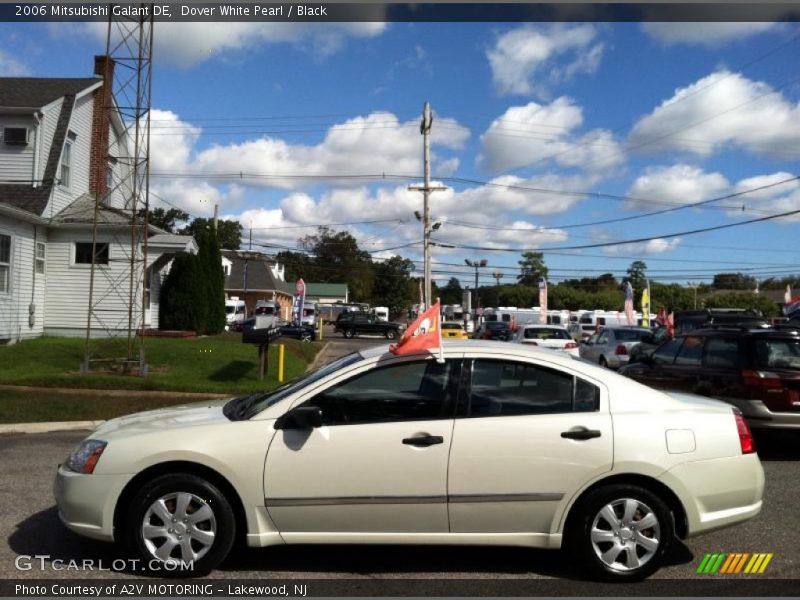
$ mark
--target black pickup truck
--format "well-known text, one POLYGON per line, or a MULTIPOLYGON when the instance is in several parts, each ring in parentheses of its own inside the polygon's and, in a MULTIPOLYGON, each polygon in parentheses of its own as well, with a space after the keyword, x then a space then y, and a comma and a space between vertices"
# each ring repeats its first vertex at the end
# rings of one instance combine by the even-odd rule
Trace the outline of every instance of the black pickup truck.
POLYGON ((401 324, 379 320, 375 315, 370 313, 355 311, 341 313, 338 317, 334 329, 335 332, 341 332, 345 338, 352 338, 358 334, 374 334, 383 335, 388 339, 392 340, 398 337, 403 328, 401 324))

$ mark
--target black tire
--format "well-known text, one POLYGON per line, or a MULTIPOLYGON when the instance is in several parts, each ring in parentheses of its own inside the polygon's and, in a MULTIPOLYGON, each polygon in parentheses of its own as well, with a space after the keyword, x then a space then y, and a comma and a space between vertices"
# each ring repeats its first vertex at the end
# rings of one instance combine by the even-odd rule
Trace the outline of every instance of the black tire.
POLYGON ((307 332, 305 332, 301 334, 300 340, 303 342, 309 342, 313 341, 313 337, 311 333, 307 332))
POLYGON ((350 339, 351 339, 355 337, 355 330, 351 328, 349 328, 344 330, 343 334, 345 338, 350 339))
POLYGON ((122 538, 128 549, 141 559, 142 568, 164 577, 201 576, 207 574, 229 555, 236 536, 236 520, 230 503, 215 485, 200 477, 185 473, 162 475, 143 485, 129 505, 123 525, 122 538), (172 495, 185 497, 190 495, 191 501, 184 512, 190 517, 201 509, 206 515, 208 507, 213 518, 204 518, 194 523, 178 520, 175 526, 151 512, 151 507, 160 499, 167 498, 163 505, 174 508, 174 513, 179 513, 177 498, 171 499, 172 495), (163 537, 150 537, 149 548, 143 532, 145 517, 153 527, 181 527, 182 536, 172 529, 163 537), (189 547, 198 552, 198 558, 188 567, 181 564, 181 542, 175 542, 175 537, 185 537, 189 540, 189 547), (154 551, 158 545, 167 546, 168 542, 176 543, 168 558, 174 561, 171 565, 155 556, 154 551), (206 535, 214 528, 213 542, 205 546, 194 536, 201 532, 206 535))
POLYGON ((392 329, 389 329, 385 331, 385 335, 386 339, 391 340, 395 339, 397 336, 397 331, 396 331, 392 329))
POLYGON ((599 365, 604 368, 609 368, 608 363, 604 356, 600 356, 599 361, 599 365))
POLYGON ((646 489, 635 485, 616 484, 600 488, 592 492, 575 508, 577 512, 567 533, 567 544, 570 551, 575 554, 579 564, 587 567, 590 573, 598 579, 610 581, 638 581, 651 575, 661 566, 663 559, 674 539, 674 518, 668 507, 658 496, 646 489), (615 524, 620 526, 618 530, 606 518, 609 506, 620 520, 615 524), (634 507, 631 519, 624 513, 629 506, 634 507), (602 531, 593 541, 592 532, 602 531), (641 529, 637 524, 650 525, 641 529), (606 559, 600 558, 605 552, 606 559))

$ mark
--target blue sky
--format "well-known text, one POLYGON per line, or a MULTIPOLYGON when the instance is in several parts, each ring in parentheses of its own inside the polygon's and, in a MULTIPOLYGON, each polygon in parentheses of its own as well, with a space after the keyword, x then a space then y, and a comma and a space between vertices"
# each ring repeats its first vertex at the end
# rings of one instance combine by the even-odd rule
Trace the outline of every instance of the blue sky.
MULTIPOLYGON (((222 216, 240 219, 257 243, 291 248, 316 225, 378 220, 382 223, 341 225, 379 259, 397 253, 415 260, 421 259, 421 227, 412 214, 423 206, 421 195, 406 188, 422 179, 422 139, 418 127, 423 102, 430 101, 435 114, 432 134, 433 180, 450 189, 432 195, 432 216, 443 223, 433 239, 454 248, 434 247, 434 277, 442 284, 452 275, 471 284, 475 271, 459 267, 467 257, 488 259, 481 283, 490 284, 492 270, 504 273, 503 283, 513 281, 521 250, 573 246, 659 236, 800 209, 800 182, 769 186, 796 176, 800 149, 800 79, 796 67, 800 32, 795 24, 645 24, 363 23, 359 24, 157 23, 155 31, 152 162, 154 195, 197 216, 209 216, 218 202, 222 216), (634 220, 597 224, 737 193, 748 192, 731 199, 634 220), (388 179, 333 179, 334 175, 374 176, 385 173, 388 179), (242 172, 244 177, 209 177, 242 172)), ((751 225, 620 246, 545 253, 552 280, 611 272, 620 276, 634 259, 645 260, 653 280, 709 281, 715 271, 742 271, 763 278, 798 272, 798 216, 751 225)), ((90 76, 93 54, 105 52, 104 24, 4 24, 0 24, 0 75, 90 76)))

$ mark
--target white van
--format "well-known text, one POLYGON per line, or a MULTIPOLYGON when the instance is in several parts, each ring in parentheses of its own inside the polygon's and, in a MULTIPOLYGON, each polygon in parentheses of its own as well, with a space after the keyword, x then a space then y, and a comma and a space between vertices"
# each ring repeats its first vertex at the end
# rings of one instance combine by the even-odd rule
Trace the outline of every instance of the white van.
POLYGON ((235 323, 244 321, 246 317, 246 306, 244 301, 235 297, 230 299, 225 300, 226 323, 226 327, 229 327, 235 323))
POLYGON ((389 311, 388 307, 377 306, 373 308, 373 312, 377 318, 381 321, 388 322, 389 318, 389 311))

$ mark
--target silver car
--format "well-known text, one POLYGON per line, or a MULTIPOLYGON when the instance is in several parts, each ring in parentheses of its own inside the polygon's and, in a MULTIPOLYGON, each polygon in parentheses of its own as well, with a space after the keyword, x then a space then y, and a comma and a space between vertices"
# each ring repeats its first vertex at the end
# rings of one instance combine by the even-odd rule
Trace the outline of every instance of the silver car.
POLYGON ((607 327, 589 337, 590 338, 581 344, 579 352, 580 357, 612 369, 617 369, 629 362, 631 348, 641 342, 643 338, 651 335, 651 331, 647 328, 633 327, 607 327))

